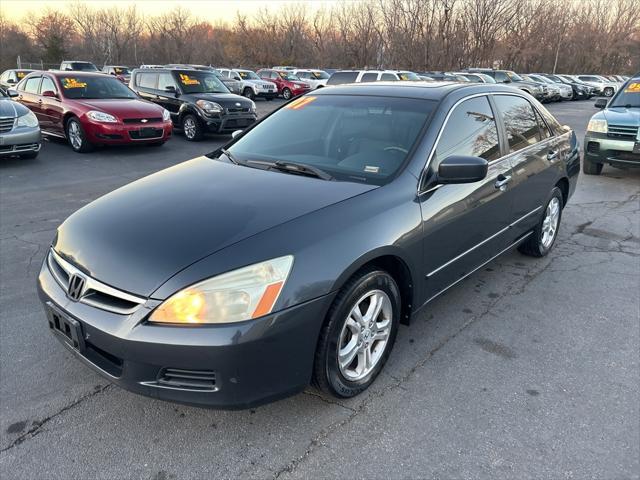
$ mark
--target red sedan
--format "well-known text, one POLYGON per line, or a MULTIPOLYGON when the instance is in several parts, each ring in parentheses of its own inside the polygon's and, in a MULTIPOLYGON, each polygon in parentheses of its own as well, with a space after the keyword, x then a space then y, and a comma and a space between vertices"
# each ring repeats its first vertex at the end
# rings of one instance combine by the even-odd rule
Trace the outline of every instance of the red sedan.
POLYGON ((172 125, 169 112, 161 106, 141 99, 131 90, 115 78, 101 73, 61 72, 34 72, 23 79, 12 93, 18 101, 32 110, 38 119, 43 134, 66 138, 75 152, 87 152, 97 145, 130 144, 134 143, 161 145, 171 137, 172 125))

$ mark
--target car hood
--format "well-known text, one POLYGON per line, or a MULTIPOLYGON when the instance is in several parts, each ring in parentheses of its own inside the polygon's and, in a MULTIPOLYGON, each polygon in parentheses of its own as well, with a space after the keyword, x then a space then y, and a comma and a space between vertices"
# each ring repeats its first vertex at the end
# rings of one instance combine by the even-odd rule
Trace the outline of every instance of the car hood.
MULTIPOLYGON (((143 296, 149 296, 164 282, 179 271, 205 257, 235 243, 293 219, 376 188, 370 185, 324 180, 234 165, 205 157, 199 157, 134 182, 102 197, 74 213, 59 227, 54 246, 57 252, 96 279, 120 289, 143 296)), ((238 267, 242 266, 242 259, 238 259, 238 267)))
POLYGON ((606 119, 608 124, 635 127, 640 127, 640 108, 630 108, 616 107, 610 108, 610 107, 601 112, 602 117, 606 119))
POLYGON ((134 118, 155 117, 162 116, 162 107, 150 102, 138 99, 90 99, 80 100, 72 100, 76 103, 92 110, 99 110, 114 115, 119 118, 134 118))
POLYGON ((226 108, 252 108, 252 101, 244 97, 230 93, 203 93, 201 94, 188 94, 188 98, 195 102, 198 100, 202 100, 214 102, 226 108))
POLYGON ((246 82, 256 85, 263 86, 271 86, 276 87, 275 83, 269 81, 252 79, 245 79, 245 83, 246 82))
POLYGON ((11 118, 24 115, 28 113, 29 109, 23 105, 17 102, 11 100, 7 98, 0 98, 0 117, 9 117, 11 118))

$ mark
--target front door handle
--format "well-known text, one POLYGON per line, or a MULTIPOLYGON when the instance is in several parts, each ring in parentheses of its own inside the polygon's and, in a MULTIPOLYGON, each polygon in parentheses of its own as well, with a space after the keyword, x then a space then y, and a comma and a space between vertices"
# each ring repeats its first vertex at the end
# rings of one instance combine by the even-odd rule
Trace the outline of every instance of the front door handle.
POLYGON ((505 175, 501 174, 499 175, 498 175, 497 179, 494 185, 496 189, 499 189, 503 191, 505 190, 512 177, 511 175, 505 175))
POLYGON ((549 151, 547 155, 547 160, 552 161, 556 160, 558 157, 558 151, 556 150, 551 150, 553 151, 549 151))

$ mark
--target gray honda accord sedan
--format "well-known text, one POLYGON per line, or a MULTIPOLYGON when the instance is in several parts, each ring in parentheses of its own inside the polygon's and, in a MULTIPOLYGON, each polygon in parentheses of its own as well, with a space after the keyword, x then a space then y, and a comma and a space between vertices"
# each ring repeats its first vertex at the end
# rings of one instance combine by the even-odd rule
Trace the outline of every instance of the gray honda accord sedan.
POLYGON ((400 82, 336 86, 294 99, 233 139, 223 148, 143 178, 102 197, 71 215, 58 229, 39 275, 38 288, 51 332, 84 363, 118 385, 138 393, 167 400, 221 408, 244 408, 299 392, 312 382, 328 394, 346 398, 356 395, 373 383, 389 356, 400 324, 406 324, 436 297, 501 254, 515 247, 527 255, 542 257, 554 246, 564 206, 574 191, 579 170, 579 148, 574 132, 558 123, 534 97, 512 87, 480 84, 400 82))

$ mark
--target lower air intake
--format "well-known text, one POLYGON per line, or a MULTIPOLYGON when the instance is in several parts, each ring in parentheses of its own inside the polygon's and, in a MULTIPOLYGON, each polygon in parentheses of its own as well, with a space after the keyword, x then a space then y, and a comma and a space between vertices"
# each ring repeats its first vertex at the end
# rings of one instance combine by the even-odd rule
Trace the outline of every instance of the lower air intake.
POLYGON ((216 391, 216 376, 215 372, 206 370, 187 370, 172 368, 163 368, 158 377, 157 384, 161 386, 180 389, 203 391, 216 391))

